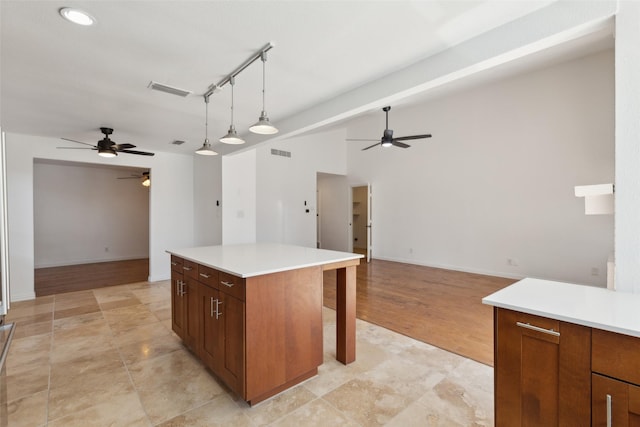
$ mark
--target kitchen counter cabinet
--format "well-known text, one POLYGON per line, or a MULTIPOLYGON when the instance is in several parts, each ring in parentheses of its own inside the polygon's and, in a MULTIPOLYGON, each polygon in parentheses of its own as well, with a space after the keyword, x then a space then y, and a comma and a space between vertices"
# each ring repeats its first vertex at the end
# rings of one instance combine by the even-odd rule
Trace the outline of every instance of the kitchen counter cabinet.
POLYGON ((616 292, 600 288, 534 279, 524 279, 483 299, 484 304, 494 305, 494 348, 495 414, 496 426, 629 426, 640 427, 640 317, 636 314, 640 303, 640 295, 616 292))
POLYGON ((172 252, 172 323, 174 330, 213 372, 244 400, 253 405, 317 374, 319 365, 323 363, 322 283, 324 270, 336 270, 338 301, 336 335, 337 359, 345 364, 355 361, 355 269, 362 255, 282 245, 257 244, 222 247, 189 248, 172 252), (197 331, 195 344, 190 341, 192 331, 197 331), (188 295, 195 295, 195 304, 189 299, 188 295))
POLYGON ((590 405, 591 396, 590 391, 591 372, 590 365, 590 345, 591 333, 590 328, 556 320, 505 309, 495 309, 495 403, 496 407, 495 426, 538 426, 571 425, 588 426, 590 422, 590 412, 583 409, 590 405))

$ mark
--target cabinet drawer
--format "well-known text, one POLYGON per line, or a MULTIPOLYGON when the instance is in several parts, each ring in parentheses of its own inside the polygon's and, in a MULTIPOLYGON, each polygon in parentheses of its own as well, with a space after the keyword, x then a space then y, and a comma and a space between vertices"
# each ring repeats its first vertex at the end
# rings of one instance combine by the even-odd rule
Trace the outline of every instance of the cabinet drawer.
POLYGON ((198 278, 198 264, 188 260, 184 260, 183 263, 182 269, 185 276, 185 277, 189 277, 197 280, 198 278))
POLYGON ((183 273, 183 268, 182 270, 183 264, 183 259, 178 257, 174 255, 171 255, 171 270, 181 273, 183 273))
POLYGON ((219 272, 219 282, 218 287, 220 291, 224 292, 241 300, 245 301, 245 279, 223 272, 219 272))
POLYGON ((198 281, 213 288, 218 288, 218 271, 210 267, 205 266, 201 265, 198 265, 198 281))
POLYGON ((630 336, 601 330, 593 328, 592 333, 592 370, 601 374, 628 382, 640 385, 640 338, 630 336))

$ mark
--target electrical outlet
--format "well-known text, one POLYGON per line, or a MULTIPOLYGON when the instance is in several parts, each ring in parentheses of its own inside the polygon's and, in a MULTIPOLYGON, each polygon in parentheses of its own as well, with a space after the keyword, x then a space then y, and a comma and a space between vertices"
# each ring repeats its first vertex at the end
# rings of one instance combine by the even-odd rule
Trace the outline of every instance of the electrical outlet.
POLYGON ((413 248, 409 248, 409 254, 413 254, 413 248))
POLYGON ((592 268, 591 269, 591 275, 594 276, 599 276, 599 269, 595 267, 594 267, 592 268))
POLYGON ((517 267, 519 264, 517 260, 512 258, 508 258, 507 260, 507 264, 510 266, 512 266, 517 267))
POLYGON ((109 252, 109 247, 105 247, 104 250, 105 252, 109 252))

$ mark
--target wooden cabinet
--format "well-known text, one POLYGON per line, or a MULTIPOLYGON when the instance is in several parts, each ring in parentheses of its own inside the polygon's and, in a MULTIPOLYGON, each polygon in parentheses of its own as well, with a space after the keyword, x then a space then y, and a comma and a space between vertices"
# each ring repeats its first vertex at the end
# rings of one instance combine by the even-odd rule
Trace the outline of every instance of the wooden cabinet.
POLYGON ((312 267, 263 275, 246 279, 184 260, 176 260, 172 258, 172 297, 172 325, 185 344, 194 351, 211 371, 247 402, 254 404, 317 374, 317 367, 323 363, 322 287, 322 267, 312 267))
POLYGON ((238 299, 219 289, 219 272, 211 269, 204 274, 206 283, 201 283, 200 290, 200 308, 202 329, 200 350, 200 356, 204 363, 232 389, 244 397, 245 385, 244 379, 245 361, 244 340, 245 302, 238 299))
POLYGON ((591 328, 500 308, 494 308, 495 355, 494 365, 495 381, 495 425, 512 427, 521 426, 588 426, 592 420, 589 409, 591 396, 591 328))
POLYGON ((592 425, 606 427, 610 426, 633 427, 640 427, 640 338, 594 329, 592 343, 592 403, 592 425))
POLYGON ((195 278, 197 274, 197 264, 172 256, 172 329, 177 335, 181 337, 186 346, 196 353, 199 351, 199 331, 200 329, 198 311, 198 284, 195 278))

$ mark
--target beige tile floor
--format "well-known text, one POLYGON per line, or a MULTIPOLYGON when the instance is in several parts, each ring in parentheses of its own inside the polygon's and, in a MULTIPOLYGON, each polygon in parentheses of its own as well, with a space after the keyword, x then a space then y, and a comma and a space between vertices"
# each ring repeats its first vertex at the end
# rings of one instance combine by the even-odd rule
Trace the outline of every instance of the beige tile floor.
POLYGON ((51 296, 13 304, 8 319, 18 324, 7 362, 7 403, 10 426, 163 426, 403 426, 493 426, 492 368, 359 320, 357 324, 357 361, 347 367, 335 361, 335 311, 324 308, 325 358, 317 376, 251 408, 227 390, 181 344, 170 328, 170 282, 150 283, 139 283, 51 296))

